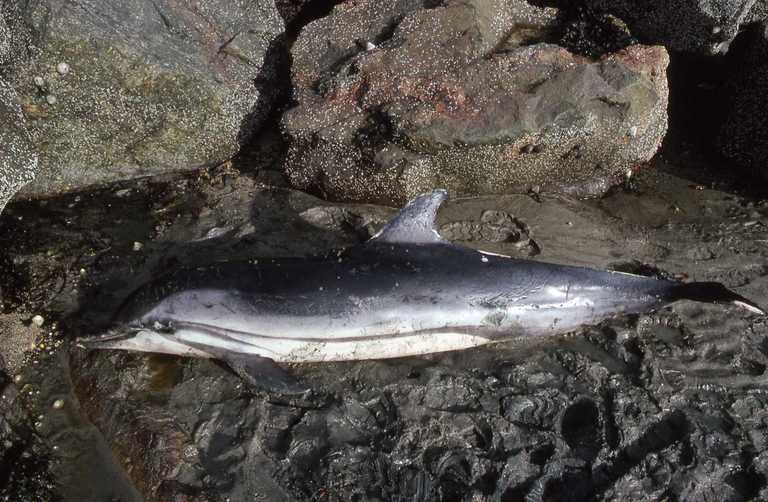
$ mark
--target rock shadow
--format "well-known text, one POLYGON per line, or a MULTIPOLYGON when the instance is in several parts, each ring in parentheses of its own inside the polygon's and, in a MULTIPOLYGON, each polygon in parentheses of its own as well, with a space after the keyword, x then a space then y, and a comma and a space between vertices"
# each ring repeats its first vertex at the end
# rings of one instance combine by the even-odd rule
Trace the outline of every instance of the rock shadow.
POLYGON ((277 8, 286 23, 285 31, 271 42, 264 57, 264 65, 253 82, 259 93, 268 99, 259 99, 243 120, 240 127, 237 140, 240 147, 232 162, 243 172, 253 174, 254 168, 262 163, 266 142, 271 148, 271 164, 281 167, 287 154, 287 139, 282 135, 280 123, 283 113, 294 105, 293 88, 291 78, 291 70, 292 64, 291 49, 302 28, 313 21, 328 15, 341 0, 324 1, 320 0, 311 0, 300 5, 294 14, 291 6, 283 5, 287 2, 277 2, 277 8))

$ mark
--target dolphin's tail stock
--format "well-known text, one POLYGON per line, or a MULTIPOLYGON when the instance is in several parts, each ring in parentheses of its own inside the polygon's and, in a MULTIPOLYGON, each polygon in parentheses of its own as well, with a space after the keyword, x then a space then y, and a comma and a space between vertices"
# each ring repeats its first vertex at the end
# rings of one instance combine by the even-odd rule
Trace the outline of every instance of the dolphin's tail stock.
POLYGON ((730 290, 720 283, 716 282, 692 282, 690 283, 682 283, 673 285, 669 291, 669 300, 674 301, 684 299, 707 303, 724 304, 732 304, 744 309, 752 313, 763 315, 767 312, 755 303, 740 295, 730 290))

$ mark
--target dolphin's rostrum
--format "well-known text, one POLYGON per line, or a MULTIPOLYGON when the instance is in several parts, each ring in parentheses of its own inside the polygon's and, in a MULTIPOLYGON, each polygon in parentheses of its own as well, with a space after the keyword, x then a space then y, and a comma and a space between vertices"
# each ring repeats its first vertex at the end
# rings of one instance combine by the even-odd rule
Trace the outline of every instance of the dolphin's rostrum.
POLYGON ((373 238, 361 245, 323 257, 214 264, 208 267, 179 271, 139 289, 118 313, 115 332, 80 342, 87 347, 143 351, 221 359, 256 386, 281 387, 281 379, 273 362, 311 362, 390 358, 469 348, 522 335, 538 336, 567 332, 620 313, 634 313, 652 310, 679 299, 734 304, 762 315, 762 309, 718 283, 699 282, 683 283, 630 274, 522 260, 461 247, 444 240, 434 228, 436 212, 448 193, 440 190, 415 198, 373 238))

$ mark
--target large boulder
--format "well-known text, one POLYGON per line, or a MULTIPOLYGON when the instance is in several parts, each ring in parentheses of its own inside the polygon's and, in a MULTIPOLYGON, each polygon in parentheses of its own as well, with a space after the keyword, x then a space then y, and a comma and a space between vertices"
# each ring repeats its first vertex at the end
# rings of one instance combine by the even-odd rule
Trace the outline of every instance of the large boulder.
MULTIPOLYGON (((13 195, 23 186, 34 178, 38 162, 37 156, 32 147, 30 135, 26 127, 25 122, 17 96, 11 87, 0 78, 0 213, 13 195)), ((0 33, 0 53, 2 50, 2 33, 0 33)), ((0 24, 0 31, 4 28, 0 24)))
POLYGON ((586 195, 602 193, 634 167, 652 157, 665 133, 667 96, 666 67, 669 59, 664 48, 635 45, 595 58, 580 56, 550 42, 558 31, 559 15, 557 9, 534 7, 520 0, 424 2, 387 0, 337 4, 331 15, 307 25, 293 47, 292 79, 297 106, 285 113, 282 126, 291 141, 286 168, 292 184, 337 199, 399 203, 432 187, 441 186, 459 193, 497 193, 519 190, 557 190, 586 195))
POLYGON ((37 156, 32 147, 30 135, 25 125, 25 121, 16 95, 12 88, 0 78, 0 213, 13 195, 22 187, 34 178, 38 163, 37 156))
POLYGON ((768 159, 768 117, 765 112, 768 108, 768 25, 764 24, 755 27, 742 35, 734 44, 733 51, 729 53, 730 67, 729 77, 722 90, 724 114, 715 143, 721 153, 749 172, 767 178, 766 160, 768 159))
MULTIPOLYGON (((0 78, 0 214, 10 198, 25 184, 33 179, 37 165, 37 156, 32 150, 29 132, 26 127, 17 96, 11 87, 0 78)), ((3 16, 3 6, 0 2, 0 66, 11 58, 12 50, 12 34, 3 16)))
POLYGON ((2 13, 3 11, 2 4, 0 4, 0 64, 3 64, 8 56, 10 49, 10 45, 11 41, 9 29, 2 13))
POLYGON ((230 158, 269 111, 274 88, 272 60, 285 26, 271 0, 238 1, 188 0, 45 0, 16 4, 19 31, 26 30, 32 43, 28 56, 5 69, 7 79, 19 94, 34 144, 40 155, 40 177, 23 191, 29 195, 48 194, 99 182, 218 164, 230 158))
POLYGON ((673 50, 701 54, 717 54, 727 52, 729 44, 738 33, 741 26, 753 16, 752 9, 756 0, 585 0, 583 5, 617 15, 628 23, 633 33, 646 43, 660 44, 673 50))

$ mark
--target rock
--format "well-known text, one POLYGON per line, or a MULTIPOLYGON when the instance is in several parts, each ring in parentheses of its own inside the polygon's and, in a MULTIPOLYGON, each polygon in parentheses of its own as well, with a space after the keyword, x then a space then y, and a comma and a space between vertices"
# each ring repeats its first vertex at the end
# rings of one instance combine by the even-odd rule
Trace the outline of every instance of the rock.
POLYGON ((3 64, 7 58, 10 50, 10 32, 6 22, 2 14, 2 10, 0 10, 0 64, 3 64))
POLYGON ((715 142, 716 146, 721 153, 749 172, 768 179, 768 173, 764 164, 768 154, 768 117, 764 114, 768 106, 768 25, 762 23, 742 35, 734 44, 729 57, 730 75, 722 90, 724 115, 715 142))
POLYGON ((758 22, 768 20, 768 0, 756 0, 750 12, 747 22, 758 22))
POLYGON ((0 3, 0 74, 5 75, 9 69, 5 65, 10 66, 18 63, 29 57, 31 48, 31 38, 29 30, 25 25, 22 17, 22 2, 13 2, 5 1, 0 3))
POLYGON ((273 93, 273 52, 285 27, 271 0, 254 2, 170 1, 133 0, 126 2, 44 0, 20 5, 18 16, 6 16, 31 35, 33 44, 28 57, 7 66, 7 80, 19 95, 34 144, 40 155, 41 176, 23 191, 28 196, 56 193, 94 183, 220 164, 234 155, 268 113, 273 93), (66 63, 69 72, 57 71, 66 63))
MULTIPOLYGON (((38 158, 32 147, 31 138, 22 113, 17 96, 13 89, 0 78, 0 213, 10 198, 22 187, 34 178, 38 164, 38 158)), ((2 25, 0 25, 0 53, 2 50, 2 25)))
POLYGON ((423 405, 430 409, 455 412, 476 410, 479 406, 477 392, 466 380, 449 376, 433 378, 426 390, 423 401, 423 405))
POLYGON ((0 500, 54 500, 58 498, 55 491, 53 479, 49 472, 50 460, 44 455, 40 454, 40 443, 32 431, 22 403, 22 398, 20 391, 6 373, 2 358, 0 355, 0 453, 4 466, 13 466, 11 470, 7 470, 0 487, 0 500))
MULTIPOLYGON (((21 109, 18 97, 14 91, 2 78, 2 66, 14 57, 14 52, 16 38, 5 20, 4 14, 12 12, 0 3, 0 213, 13 195, 23 186, 34 178, 38 160, 31 144, 31 139, 21 109)), ((0 302, 3 297, 0 291, 0 302)))
POLYGON ((700 54, 715 54, 727 52, 730 43, 738 33, 741 26, 750 19, 752 7, 756 0, 682 0, 673 2, 666 0, 650 0, 643 3, 642 7, 634 0, 586 0, 585 6, 611 13, 626 21, 634 35, 640 38, 643 42, 663 45, 669 49, 700 54))
POLYGON ((506 419, 516 424, 539 429, 552 429, 557 417, 567 405, 561 394, 553 390, 549 390, 528 396, 513 395, 505 397, 501 402, 501 410, 506 419))
POLYGON ((653 156, 666 130, 667 70, 668 56, 663 48, 636 45, 596 58, 581 57, 547 41, 557 28, 558 10, 531 6, 520 0, 451 2, 432 8, 420 2, 346 2, 335 7, 331 15, 307 25, 293 47, 292 83, 298 105, 284 114, 282 127, 291 141, 286 168, 292 184, 337 199, 399 203, 434 186, 460 193, 497 193, 527 189, 562 191, 584 195, 600 194, 623 178, 629 170, 653 156))
POLYGON ((389 211, 376 214, 362 216, 346 208, 335 206, 316 206, 305 211, 300 214, 303 220, 317 227, 340 232, 346 231, 351 229, 364 240, 373 236, 377 230, 383 226, 393 216, 389 211))
POLYGON ((519 453, 508 458, 499 477, 497 491, 501 500, 518 500, 522 498, 521 494, 525 493, 527 488, 536 478, 539 474, 540 468, 531 462, 529 456, 525 453, 519 453))
POLYGON ((23 368, 25 352, 29 350, 34 344, 36 336, 40 334, 40 330, 32 326, 26 327, 24 321, 26 320, 21 314, 0 314, 0 361, 4 362, 4 370, 11 375, 16 375, 23 368))

